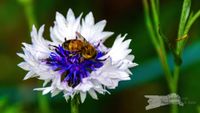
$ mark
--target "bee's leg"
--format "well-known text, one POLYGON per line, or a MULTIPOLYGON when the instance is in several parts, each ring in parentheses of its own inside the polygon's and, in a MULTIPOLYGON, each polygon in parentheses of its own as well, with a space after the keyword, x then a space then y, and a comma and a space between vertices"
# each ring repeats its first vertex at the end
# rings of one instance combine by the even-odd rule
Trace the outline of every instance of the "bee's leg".
POLYGON ((79 36, 76 31, 76 41, 79 37, 79 36))
POLYGON ((107 58, 103 59, 97 59, 97 61, 105 61, 107 58))
POLYGON ((103 59, 95 59, 98 61, 104 61, 108 59, 109 58, 111 57, 109 56, 103 59))
POLYGON ((57 46, 49 44, 50 45, 48 45, 50 50, 54 50, 58 48, 57 46))
POLYGON ((102 40, 100 40, 100 42, 95 46, 93 47, 98 48, 102 42, 102 40))
POLYGON ((80 62, 83 62, 84 60, 84 58, 82 56, 80 59, 80 62))
POLYGON ((67 41, 66 37, 65 36, 64 40, 67 41))
POLYGON ((82 41, 86 41, 87 42, 85 38, 78 32, 76 32, 76 39, 78 39, 78 38, 82 40, 82 41))
POLYGON ((57 46, 49 44, 48 46, 51 47, 59 48, 57 46))

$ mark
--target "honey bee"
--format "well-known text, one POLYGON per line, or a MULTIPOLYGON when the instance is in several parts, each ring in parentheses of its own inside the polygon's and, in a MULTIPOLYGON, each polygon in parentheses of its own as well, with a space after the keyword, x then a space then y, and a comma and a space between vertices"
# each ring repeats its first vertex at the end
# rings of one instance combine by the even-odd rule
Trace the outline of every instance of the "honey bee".
POLYGON ((65 50, 77 52, 81 52, 79 53, 81 54, 83 58, 87 59, 91 59, 95 57, 97 53, 96 49, 87 41, 86 40, 80 33, 76 32, 77 37, 76 39, 66 40, 66 39, 65 37, 65 41, 62 45, 62 46, 65 50))

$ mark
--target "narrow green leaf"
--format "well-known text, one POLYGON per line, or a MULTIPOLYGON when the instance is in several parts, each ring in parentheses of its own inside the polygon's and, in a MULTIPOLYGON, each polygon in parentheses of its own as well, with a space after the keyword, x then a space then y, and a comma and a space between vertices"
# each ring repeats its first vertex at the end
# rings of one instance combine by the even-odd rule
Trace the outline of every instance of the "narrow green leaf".
POLYGON ((189 31, 194 22, 200 17, 200 9, 198 12, 191 16, 191 18, 189 18, 188 22, 185 29, 184 34, 188 34, 189 31))
MULTIPOLYGON (((200 16, 200 10, 193 15, 193 12, 189 18, 186 26, 183 34, 182 37, 179 38, 182 39, 185 37, 183 36, 187 35, 191 27, 194 23, 200 16)), ((185 38, 184 40, 180 40, 177 46, 178 48, 179 53, 182 53, 182 51, 188 39, 189 38, 185 38)))
MULTIPOLYGON (((181 14, 179 26, 177 40, 180 38, 182 38, 184 35, 184 33, 187 21, 189 17, 191 4, 191 0, 184 0, 182 8, 182 13, 181 14)), ((182 52, 182 46, 183 40, 178 40, 180 41, 177 41, 176 53, 179 54, 183 53, 182 52)))
POLYGON ((158 9, 159 5, 158 7, 158 2, 157 1, 159 0, 150 0, 152 10, 154 23, 155 25, 156 31, 159 25, 159 18, 158 9))
POLYGON ((187 20, 189 16, 191 4, 191 0, 184 0, 182 8, 181 16, 179 26, 178 34, 178 38, 182 37, 183 35, 187 20))
POLYGON ((156 49, 157 48, 159 47, 158 42, 157 38, 156 40, 156 35, 153 29, 153 27, 152 22, 150 17, 149 8, 147 0, 143 0, 144 12, 145 16, 144 14, 145 18, 145 22, 150 35, 150 37, 156 49))

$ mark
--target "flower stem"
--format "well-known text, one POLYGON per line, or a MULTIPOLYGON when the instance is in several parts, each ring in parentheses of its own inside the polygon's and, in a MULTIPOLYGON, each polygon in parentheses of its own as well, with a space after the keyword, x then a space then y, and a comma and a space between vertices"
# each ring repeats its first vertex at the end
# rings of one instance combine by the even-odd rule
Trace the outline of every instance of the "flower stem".
POLYGON ((79 106, 79 100, 77 96, 75 96, 71 101, 71 113, 79 113, 79 108, 78 110, 79 106))
POLYGON ((37 25, 36 19, 34 13, 33 0, 18 0, 19 3, 23 6, 25 15, 28 22, 29 28, 31 30, 33 25, 33 23, 36 27, 37 25))

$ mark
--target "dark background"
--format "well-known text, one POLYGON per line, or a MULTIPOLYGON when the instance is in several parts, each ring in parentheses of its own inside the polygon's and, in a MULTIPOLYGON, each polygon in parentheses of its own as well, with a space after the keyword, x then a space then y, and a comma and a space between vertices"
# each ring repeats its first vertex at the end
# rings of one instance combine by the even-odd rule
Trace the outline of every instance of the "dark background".
MULTIPOLYGON (((33 3, 34 13, 37 23, 36 27, 38 28, 45 23, 45 32, 44 37, 49 38, 49 27, 53 25, 56 11, 66 15, 69 8, 72 8, 77 17, 82 11, 85 15, 91 11, 93 12, 96 22, 106 18, 107 24, 105 30, 116 32, 113 36, 106 41, 106 45, 111 46, 114 39, 119 33, 123 34, 128 33, 127 39, 132 38, 131 47, 136 58, 135 61, 140 65, 132 69, 133 74, 130 81, 120 82, 119 87, 115 90, 111 90, 111 95, 107 94, 103 96, 98 94, 100 100, 93 100, 89 95, 84 103, 80 105, 80 113, 169 113, 170 109, 170 105, 147 111, 144 109, 147 104, 147 100, 143 95, 165 95, 169 94, 166 81, 157 56, 152 44, 145 25, 144 18, 143 8, 141 0, 34 0, 33 3)), ((32 88, 41 87, 41 83, 36 79, 22 80, 26 73, 16 65, 22 61, 16 54, 18 52, 22 52, 21 45, 22 42, 31 43, 30 32, 27 17, 24 10, 24 6, 18 2, 20 0, 0 0, 0 113, 65 113, 70 112, 70 104, 65 101, 61 94, 53 98, 51 98, 49 94, 41 97, 41 92, 32 91, 32 88)), ((200 73, 200 37, 200 18, 192 27, 189 35, 190 37, 189 41, 183 54, 183 65, 179 82, 179 89, 178 93, 182 98, 185 105, 179 108, 180 113, 200 113, 200 73)), ((181 10, 183 0, 162 0, 160 3, 160 16, 161 26, 165 34, 172 40, 176 37, 181 10)), ((200 7, 199 0, 192 0, 192 11, 196 12, 200 7)), ((170 51, 169 53, 169 63, 173 66, 173 61, 170 51)))

